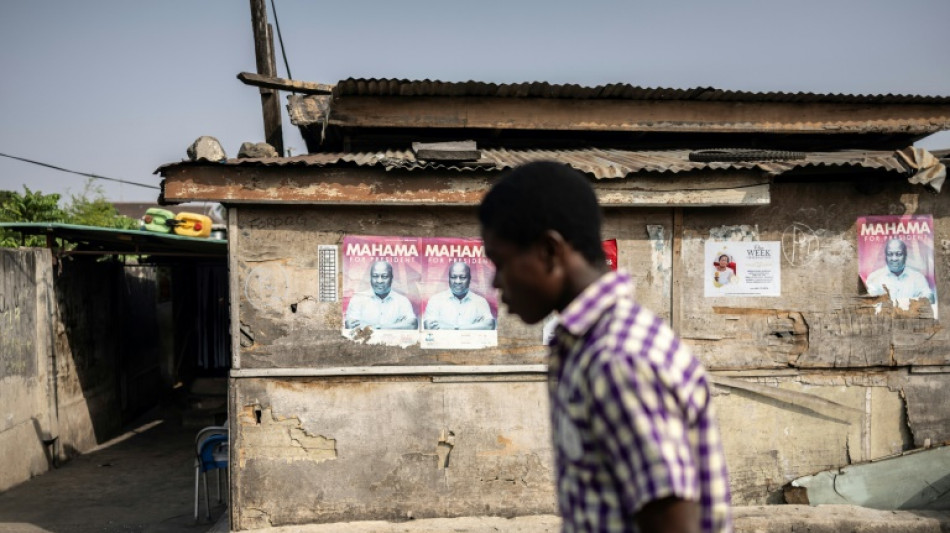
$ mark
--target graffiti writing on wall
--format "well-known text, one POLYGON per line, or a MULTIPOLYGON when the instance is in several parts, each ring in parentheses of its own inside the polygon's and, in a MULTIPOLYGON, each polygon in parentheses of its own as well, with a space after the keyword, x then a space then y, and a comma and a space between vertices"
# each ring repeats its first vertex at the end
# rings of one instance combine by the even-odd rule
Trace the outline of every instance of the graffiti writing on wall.
POLYGON ((820 241, 815 231, 807 225, 796 222, 786 228, 782 235, 782 251, 786 260, 790 264, 794 266, 803 266, 809 264, 818 257, 820 249, 820 241))

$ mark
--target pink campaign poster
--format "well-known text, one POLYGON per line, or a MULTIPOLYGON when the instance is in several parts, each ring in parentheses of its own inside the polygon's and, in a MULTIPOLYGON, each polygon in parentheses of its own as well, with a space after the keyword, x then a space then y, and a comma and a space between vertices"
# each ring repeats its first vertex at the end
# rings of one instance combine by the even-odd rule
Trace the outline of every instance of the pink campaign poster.
POLYGON ((870 295, 889 294, 894 305, 905 310, 909 309, 910 301, 923 298, 932 305, 934 318, 938 317, 934 264, 933 220, 931 215, 860 216, 857 221, 857 246, 860 277, 870 295))
POLYGON ((497 328, 498 306, 496 293, 492 286, 494 271, 493 265, 485 255, 483 241, 476 239, 446 238, 427 238, 421 239, 424 244, 423 256, 426 265, 422 291, 425 297, 423 301, 421 347, 436 349, 471 349, 497 346, 497 328))
POLYGON ((343 289, 342 294, 343 316, 343 336, 373 344, 408 346, 419 342, 419 317, 422 306, 421 284, 423 280, 425 264, 421 256, 422 244, 418 238, 361 236, 345 236, 343 243, 343 289))
POLYGON ((371 236, 346 236, 343 243, 343 336, 373 344, 408 346, 419 343, 423 348, 444 349, 469 349, 497 346, 497 297, 491 286, 494 270, 484 253, 484 246, 480 240, 455 238, 418 238, 371 236))

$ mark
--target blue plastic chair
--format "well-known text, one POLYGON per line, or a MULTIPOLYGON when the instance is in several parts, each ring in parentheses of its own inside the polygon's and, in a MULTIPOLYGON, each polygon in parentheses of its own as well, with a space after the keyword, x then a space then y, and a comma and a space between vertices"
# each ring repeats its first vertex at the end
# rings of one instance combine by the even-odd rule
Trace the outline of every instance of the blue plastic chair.
POLYGON ((207 483, 207 472, 215 469, 218 502, 222 501, 221 497, 220 474, 219 470, 228 468, 229 443, 227 426, 210 426, 202 429, 198 432, 195 442, 196 449, 195 470, 195 507, 194 516, 196 521, 198 520, 199 480, 199 475, 203 477, 206 508, 206 515, 209 520, 211 516, 210 509, 209 495, 207 483))

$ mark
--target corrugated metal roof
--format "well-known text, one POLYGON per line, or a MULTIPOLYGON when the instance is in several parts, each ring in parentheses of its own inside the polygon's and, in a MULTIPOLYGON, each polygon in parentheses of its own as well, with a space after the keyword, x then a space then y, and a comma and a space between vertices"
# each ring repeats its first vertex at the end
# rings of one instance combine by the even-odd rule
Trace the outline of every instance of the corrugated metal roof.
MULTIPOLYGON (((779 175, 792 169, 808 167, 856 167, 883 170, 905 174, 910 172, 893 151, 808 152, 802 159, 782 161, 715 162, 695 162, 689 160, 690 150, 648 151, 634 151, 590 148, 571 150, 525 150, 481 149, 481 159, 474 163, 419 161, 410 150, 392 150, 364 153, 318 153, 286 158, 242 159, 231 159, 219 164, 231 166, 327 167, 341 165, 354 165, 360 167, 381 167, 387 170, 398 169, 410 170, 441 169, 463 172, 476 170, 499 171, 531 161, 548 160, 561 162, 599 179, 623 178, 636 173, 675 173, 707 169, 757 169, 772 175, 779 175)), ((185 161, 161 166, 155 173, 162 173, 166 169, 180 165, 217 163, 185 161)))
POLYGON ((434 80, 378 79, 351 78, 338 82, 333 91, 333 97, 356 96, 425 96, 529 98, 601 99, 748 102, 815 103, 914 104, 950 104, 950 96, 934 96, 890 94, 876 95, 850 94, 826 94, 802 92, 756 92, 723 90, 710 87, 683 89, 641 87, 628 84, 610 84, 593 87, 586 87, 574 84, 552 84, 545 82, 532 82, 508 84, 501 84, 471 81, 463 82, 447 82, 434 80))

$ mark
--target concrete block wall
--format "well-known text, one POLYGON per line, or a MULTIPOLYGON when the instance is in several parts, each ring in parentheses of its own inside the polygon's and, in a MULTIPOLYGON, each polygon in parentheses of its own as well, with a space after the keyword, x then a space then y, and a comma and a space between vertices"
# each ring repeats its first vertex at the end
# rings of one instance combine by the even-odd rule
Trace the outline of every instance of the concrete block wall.
MULTIPOLYGON (((431 350, 362 344, 341 337, 341 303, 319 302, 317 245, 340 244, 343 235, 478 237, 478 226, 472 209, 317 206, 233 207, 229 230, 236 371, 231 396, 233 443, 232 524, 239 528, 329 521, 477 514, 518 515, 552 511, 554 498, 545 398, 544 356, 540 328, 526 326, 499 310, 499 347, 482 350, 431 350), (485 365, 535 368, 514 380, 467 369, 485 365), (426 367, 458 367, 465 383, 445 383, 426 367), (495 470, 499 480, 515 480, 497 497, 499 482, 489 491, 495 470), (440 455, 450 445, 448 468, 440 468, 440 455), (503 464, 492 465, 498 451, 509 449, 503 464), (530 474, 519 481, 516 471, 530 474)), ((714 376, 718 411, 736 505, 782 503, 782 487, 797 477, 950 439, 950 397, 944 391, 950 361, 950 333, 924 311, 895 309, 885 298, 863 295, 856 264, 855 223, 858 216, 888 214, 931 214, 934 220, 938 294, 950 295, 950 209, 943 197, 901 181, 888 182, 876 194, 863 194, 849 182, 807 182, 773 183, 770 206, 718 208, 615 208, 607 209, 603 237, 618 239, 619 265, 633 273, 640 301, 673 323, 714 376), (734 238, 781 242, 782 296, 705 298, 703 291, 705 241, 734 238)))
POLYGON ((149 309, 123 312, 120 303, 137 308, 154 304, 153 276, 149 273, 128 273, 120 263, 89 260, 70 261, 54 268, 53 258, 49 249, 0 249, 0 456, 6 461, 0 472, 0 492, 49 470, 57 463, 90 450, 114 436, 138 407, 154 405, 158 400, 157 331, 146 324, 123 328, 123 320, 138 320, 155 316, 149 309), (148 361, 154 361, 155 372, 145 372, 148 361))
POLYGON ((0 471, 0 492, 47 470, 52 462, 52 448, 43 443, 57 433, 57 420, 51 406, 51 385, 49 377, 51 326, 49 322, 48 296, 51 291, 51 256, 47 250, 31 249, 13 250, 0 248, 0 454, 4 459, 4 466, 0 471))

